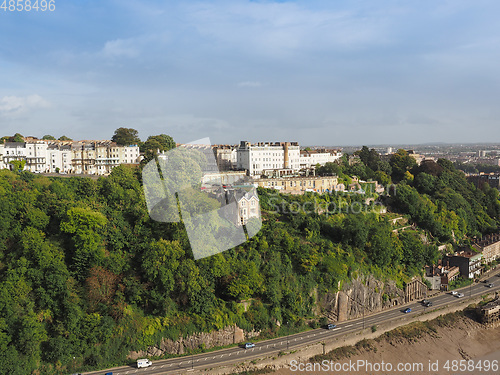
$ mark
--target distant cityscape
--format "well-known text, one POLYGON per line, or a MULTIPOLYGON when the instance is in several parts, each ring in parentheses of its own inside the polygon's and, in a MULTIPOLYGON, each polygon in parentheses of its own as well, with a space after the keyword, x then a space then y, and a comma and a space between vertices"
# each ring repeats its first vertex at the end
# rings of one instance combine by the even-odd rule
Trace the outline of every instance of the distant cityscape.
MULTIPOLYGON (((285 192, 300 193, 311 191, 322 193, 328 191, 348 191, 359 190, 357 178, 353 182, 353 186, 345 186, 330 176, 318 176, 315 169, 326 164, 338 162, 343 155, 347 155, 349 164, 357 163, 359 157, 355 154, 361 147, 350 146, 346 147, 300 146, 298 142, 256 142, 242 141, 238 144, 228 145, 213 145, 212 148, 219 172, 226 174, 222 180, 230 183, 244 175, 253 178, 256 186, 271 188, 285 192)), ((138 144, 120 145, 109 140, 45 140, 27 136, 21 141, 0 143, 0 169, 13 169, 13 161, 22 161, 23 169, 35 173, 50 173, 106 176, 118 165, 139 165, 144 157, 138 144)), ((436 145, 390 145, 369 147, 380 155, 381 160, 389 160, 397 149, 404 149, 419 164, 444 158, 456 163, 467 173, 469 180, 478 186, 486 182, 493 187, 499 188, 500 156, 500 145, 492 144, 475 144, 465 145, 440 144, 436 145), (476 170, 481 165, 487 172, 476 170)))

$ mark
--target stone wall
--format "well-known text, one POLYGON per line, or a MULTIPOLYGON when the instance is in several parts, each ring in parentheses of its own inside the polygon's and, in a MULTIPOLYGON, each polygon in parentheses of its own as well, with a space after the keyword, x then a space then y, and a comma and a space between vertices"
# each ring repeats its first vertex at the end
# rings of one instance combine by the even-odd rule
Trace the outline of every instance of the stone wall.
POLYGON ((203 332, 194 334, 185 338, 181 337, 176 341, 168 339, 163 339, 159 346, 151 346, 146 350, 130 352, 128 357, 133 360, 144 357, 159 357, 165 354, 176 354, 181 355, 187 352, 195 349, 225 346, 243 342, 247 339, 260 335, 259 331, 246 332, 235 325, 218 331, 214 331, 207 333, 203 332))

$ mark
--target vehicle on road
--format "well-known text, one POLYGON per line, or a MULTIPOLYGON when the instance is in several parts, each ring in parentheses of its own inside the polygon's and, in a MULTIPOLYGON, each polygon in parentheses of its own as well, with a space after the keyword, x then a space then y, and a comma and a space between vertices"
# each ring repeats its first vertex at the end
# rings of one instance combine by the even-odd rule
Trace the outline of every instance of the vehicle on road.
POLYGON ((428 303, 429 302, 431 301, 429 300, 426 299, 422 300, 422 302, 423 306, 424 305, 428 303))
POLYGON ((405 313, 410 313, 412 311, 411 308, 407 308, 402 311, 405 313))
POLYGON ((327 324, 325 327, 326 329, 331 330, 336 328, 337 326, 335 324, 329 323, 331 324, 327 324))
POLYGON ((246 343, 245 343, 244 347, 245 349, 254 348, 255 346, 255 344, 250 342, 246 343))
POLYGON ((141 368, 148 367, 152 365, 152 362, 148 359, 138 359, 137 362, 137 368, 141 368))
POLYGON ((455 297, 459 298, 464 297, 464 294, 463 293, 459 293, 455 295, 457 296, 455 297))
POLYGON ((426 301, 426 303, 424 303, 424 305, 425 307, 429 307, 433 305, 432 301, 428 301, 430 300, 426 301))
POLYGON ((493 283, 489 283, 487 286, 487 287, 491 288, 495 285, 493 283))
POLYGON ((104 375, 113 375, 113 373, 111 372, 109 372, 104 375))
POLYGON ((459 293, 455 291, 451 291, 451 295, 455 295, 454 296, 458 294, 459 293))

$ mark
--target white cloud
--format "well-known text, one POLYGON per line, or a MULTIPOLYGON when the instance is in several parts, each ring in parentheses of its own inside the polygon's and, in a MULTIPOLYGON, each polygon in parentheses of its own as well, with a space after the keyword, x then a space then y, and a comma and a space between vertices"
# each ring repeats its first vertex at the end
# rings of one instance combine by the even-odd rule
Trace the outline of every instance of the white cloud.
POLYGON ((217 46, 221 46, 232 49, 244 49, 247 53, 256 54, 261 54, 272 57, 288 57, 290 53, 314 50, 323 51, 333 49, 354 49, 368 45, 379 45, 387 43, 389 36, 387 19, 376 12, 369 13, 353 10, 313 9, 294 3, 256 2, 217 2, 213 3, 198 3, 190 4, 186 9, 187 19, 202 37, 210 39, 217 46))
POLYGON ((122 39, 118 39, 106 42, 102 51, 105 57, 116 58, 122 57, 129 58, 134 58, 139 55, 139 51, 135 44, 133 40, 129 39, 126 40, 122 39))
POLYGON ((40 96, 36 94, 32 95, 26 96, 25 97, 11 96, 5 96, 0 99, 0 115, 15 116, 25 114, 34 111, 38 109, 43 109, 48 108, 52 105, 40 96))

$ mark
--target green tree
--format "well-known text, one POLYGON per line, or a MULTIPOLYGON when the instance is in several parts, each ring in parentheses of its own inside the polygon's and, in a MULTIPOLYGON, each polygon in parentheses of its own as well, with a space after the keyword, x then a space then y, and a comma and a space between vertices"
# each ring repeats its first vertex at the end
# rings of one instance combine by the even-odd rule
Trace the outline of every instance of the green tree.
POLYGON ((161 239, 160 240, 151 242, 142 257, 142 267, 146 276, 149 281, 154 282, 157 286, 161 287, 162 292, 170 293, 174 290, 175 282, 175 275, 180 264, 180 260, 184 255, 184 251, 178 241, 169 241, 161 239))
POLYGON ((361 150, 358 151, 354 154, 359 155, 359 156, 362 162, 369 168, 373 171, 376 171, 378 168, 378 164, 380 161, 380 157, 378 153, 377 153, 375 149, 370 149, 366 146, 363 146, 361 150))
POLYGON ((332 162, 328 162, 322 166, 318 166, 316 170, 318 175, 323 176, 340 175, 342 172, 342 168, 338 163, 332 162))
POLYGON ((72 139, 64 135, 60 137, 57 139, 60 141, 72 141, 72 139))
POLYGON ((393 181, 398 182, 404 179, 405 173, 416 166, 417 164, 414 158, 411 157, 406 150, 399 149, 396 153, 392 155, 390 160, 390 164, 392 168, 392 177, 393 181))
POLYGON ((154 158, 157 152, 168 151, 176 147, 176 143, 171 136, 164 134, 154 136, 150 136, 140 147, 140 151, 144 153, 144 162, 149 161, 154 158))
POLYGON ((42 138, 42 140, 56 140, 56 138, 54 136, 50 135, 44 135, 42 138))
POLYGON ((26 164, 26 160, 13 160, 8 164, 11 164, 13 167, 13 171, 18 172, 20 172, 24 170, 26 164))
POLYGON ((120 127, 121 128, 116 129, 113 136, 111 140, 119 145, 126 146, 140 143, 140 140, 138 136, 138 131, 136 130, 137 129, 120 127))
POLYGON ((104 257, 103 237, 102 236, 107 220, 104 215, 87 208, 74 207, 68 210, 66 218, 60 223, 61 231, 72 235, 72 240, 74 247, 74 251, 72 268, 76 271, 75 277, 80 280, 87 278, 90 268, 94 265, 98 265, 104 257))

